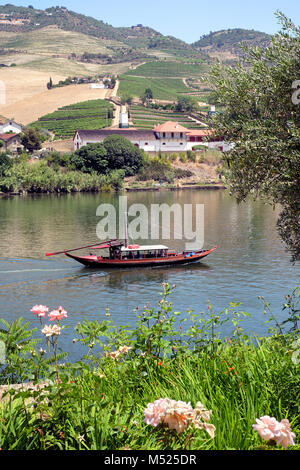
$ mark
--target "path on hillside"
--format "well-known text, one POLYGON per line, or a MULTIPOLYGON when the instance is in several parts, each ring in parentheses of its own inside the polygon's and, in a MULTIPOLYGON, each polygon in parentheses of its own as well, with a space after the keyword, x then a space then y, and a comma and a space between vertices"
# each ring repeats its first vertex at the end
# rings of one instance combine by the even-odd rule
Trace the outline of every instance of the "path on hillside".
MULTIPOLYGON (((118 104, 114 103, 114 117, 112 123, 111 128, 114 128, 119 127, 120 118, 121 110, 121 105, 116 105, 118 104)), ((111 93, 109 97, 113 98, 117 97, 117 95, 120 83, 119 80, 116 80, 116 82, 115 86, 113 90, 111 90, 111 93)))

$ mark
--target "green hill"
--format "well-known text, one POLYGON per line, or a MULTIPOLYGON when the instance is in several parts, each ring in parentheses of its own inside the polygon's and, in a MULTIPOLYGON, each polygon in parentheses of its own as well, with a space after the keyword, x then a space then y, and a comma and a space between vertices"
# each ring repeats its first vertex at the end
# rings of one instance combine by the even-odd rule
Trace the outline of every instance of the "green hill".
POLYGON ((125 28, 116 28, 100 20, 71 11, 63 7, 54 7, 43 10, 36 9, 28 7, 19 7, 8 4, 0 7, 0 14, 4 14, 8 15, 5 19, 9 21, 9 24, 0 23, 0 31, 4 31, 20 33, 31 31, 36 31, 42 28, 54 25, 66 31, 72 31, 88 35, 105 40, 112 40, 121 42, 125 45, 136 48, 148 48, 152 49, 159 48, 192 49, 192 47, 183 41, 169 36, 165 36, 151 28, 142 25, 138 25, 125 28), (24 19, 24 24, 16 24, 16 20, 24 19))
POLYGON ((212 32, 210 34, 202 36, 198 41, 192 44, 192 47, 200 51, 204 51, 208 54, 214 56, 220 56, 227 53, 231 54, 233 56, 239 57, 242 53, 240 46, 241 42, 252 46, 256 46, 264 48, 268 46, 272 37, 265 33, 252 30, 238 28, 236 29, 231 29, 212 32))

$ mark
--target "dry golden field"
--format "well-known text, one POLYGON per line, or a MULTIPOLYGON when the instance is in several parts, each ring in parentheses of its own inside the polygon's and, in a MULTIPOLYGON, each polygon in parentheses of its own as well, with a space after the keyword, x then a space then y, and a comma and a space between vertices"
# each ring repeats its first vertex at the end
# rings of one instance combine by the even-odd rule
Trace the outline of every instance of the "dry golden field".
POLYGON ((104 99, 109 90, 103 89, 90 89, 89 84, 75 85, 71 85, 64 87, 47 90, 46 84, 49 79, 48 75, 32 71, 28 71, 20 75, 15 73, 14 77, 4 72, 12 72, 13 69, 0 70, 0 79, 7 83, 7 105, 0 105, 0 114, 8 118, 14 119, 15 121, 25 125, 35 121, 43 115, 56 111, 58 108, 79 102, 95 99, 104 99))

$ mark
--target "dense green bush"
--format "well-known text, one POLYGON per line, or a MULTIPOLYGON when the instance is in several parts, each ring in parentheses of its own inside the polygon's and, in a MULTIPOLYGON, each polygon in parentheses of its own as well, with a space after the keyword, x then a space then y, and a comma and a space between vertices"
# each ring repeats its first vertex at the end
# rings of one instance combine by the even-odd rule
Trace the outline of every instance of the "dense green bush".
POLYGON ((13 164, 13 162, 11 158, 5 153, 0 153, 0 176, 2 177, 6 170, 7 171, 13 164))
POLYGON ((135 146, 127 139, 122 136, 112 135, 104 139, 103 143, 94 143, 83 147, 71 155, 70 160, 70 164, 80 171, 86 172, 95 171, 100 174, 106 174, 114 170, 123 170, 125 176, 131 176, 137 173, 137 171, 144 165, 144 152, 135 146))
POLYGON ((133 144, 127 139, 122 136, 116 135, 112 135, 103 140, 105 141, 103 143, 107 153, 108 167, 113 170, 120 169, 124 170, 126 176, 131 176, 136 174, 144 164, 144 152, 133 144))

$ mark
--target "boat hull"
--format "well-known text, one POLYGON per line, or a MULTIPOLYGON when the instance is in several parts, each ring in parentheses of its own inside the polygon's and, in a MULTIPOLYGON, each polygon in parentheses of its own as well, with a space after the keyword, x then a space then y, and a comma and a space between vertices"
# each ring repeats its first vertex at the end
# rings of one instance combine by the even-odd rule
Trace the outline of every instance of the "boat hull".
POLYGON ((70 258, 78 262, 87 267, 94 268, 118 268, 116 269, 125 268, 152 267, 179 265, 183 265, 198 262, 216 250, 217 246, 209 250, 204 250, 193 252, 196 254, 188 254, 182 253, 159 258, 152 258, 146 259, 144 258, 127 260, 109 259, 102 258, 95 255, 83 256, 79 256, 73 255, 67 252, 65 254, 70 258))

